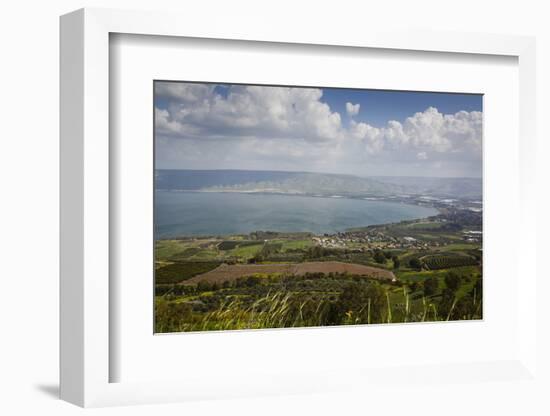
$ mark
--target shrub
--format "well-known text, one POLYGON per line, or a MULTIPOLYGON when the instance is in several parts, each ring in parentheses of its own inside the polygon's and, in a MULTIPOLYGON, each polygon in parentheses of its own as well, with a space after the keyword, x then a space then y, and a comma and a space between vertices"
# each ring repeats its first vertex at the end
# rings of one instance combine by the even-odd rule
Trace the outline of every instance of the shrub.
POLYGON ((417 258, 412 258, 409 262, 409 266, 414 269, 419 270, 422 268, 422 262, 417 258))
POLYGON ((185 330, 185 324, 187 324, 191 321, 192 315, 192 309, 191 305, 184 303, 173 303, 162 300, 156 301, 155 310, 155 332, 175 332, 185 330))
POLYGON ((434 295, 437 291, 439 287, 439 281, 438 279, 434 277, 430 277, 424 281, 424 295, 426 296, 430 296, 434 295))
POLYGON ((374 254, 374 260, 378 263, 382 264, 386 262, 386 257, 382 251, 376 251, 374 254))
POLYGON ((393 264, 394 269, 399 269, 400 265, 400 261, 398 257, 397 256, 393 256, 392 258, 393 264))
POLYGON ((336 303, 339 319, 341 323, 378 323, 383 321, 383 317, 386 306, 386 297, 384 289, 376 282, 368 284, 354 282, 347 285, 336 303))
POLYGON ((447 287, 448 288, 454 293, 455 292, 460 288, 462 281, 461 277, 456 273, 454 272, 450 272, 445 276, 444 280, 447 287))

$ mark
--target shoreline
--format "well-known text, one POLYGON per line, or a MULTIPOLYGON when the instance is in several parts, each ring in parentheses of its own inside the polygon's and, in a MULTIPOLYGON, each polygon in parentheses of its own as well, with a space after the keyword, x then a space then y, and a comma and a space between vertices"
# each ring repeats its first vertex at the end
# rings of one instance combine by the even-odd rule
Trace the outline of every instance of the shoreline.
POLYGON ((461 204, 473 205, 476 210, 482 209, 482 202, 479 197, 465 198, 460 199, 456 197, 452 198, 447 195, 439 195, 439 196, 419 194, 391 194, 385 195, 361 193, 355 194, 335 194, 337 193, 326 194, 297 192, 281 192, 265 190, 252 190, 248 191, 228 190, 203 190, 167 189, 155 189, 154 192, 202 194, 228 194, 251 195, 270 195, 287 196, 291 197, 296 196, 312 198, 335 199, 362 200, 372 202, 383 202, 412 205, 422 207, 435 209, 440 213, 442 208, 460 208, 461 204))
POLYGON ((416 201, 405 201, 396 196, 390 197, 371 196, 327 195, 296 193, 254 192, 222 191, 186 190, 176 190, 158 189, 154 192, 162 192, 178 194, 228 194, 251 195, 280 196, 312 198, 334 200, 364 201, 368 204, 380 202, 380 203, 423 208, 434 211, 431 215, 403 219, 398 221, 380 222, 369 224, 360 224, 337 230, 320 231, 298 230, 255 229, 245 232, 236 232, 220 234, 189 234, 165 236, 155 236, 155 241, 170 240, 180 240, 202 238, 222 238, 234 236, 246 236, 256 232, 264 232, 282 234, 308 234, 312 237, 321 237, 325 235, 334 235, 351 232, 357 229, 373 226, 380 226, 389 225, 405 221, 413 221, 426 220, 430 218, 436 217, 442 213, 441 209, 430 204, 420 203, 413 203, 416 201))
MULTIPOLYGON (((341 194, 333 194, 327 195, 315 193, 289 192, 272 192, 264 190, 244 191, 222 190, 218 191, 204 190, 163 189, 162 189, 155 189, 155 192, 202 194, 228 194, 251 195, 271 195, 295 197, 295 196, 302 197, 328 199, 338 199, 355 200, 371 202, 383 202, 416 206, 427 208, 432 208, 441 213, 441 210, 429 202, 450 201, 460 201, 457 199, 451 199, 440 197, 429 197, 421 195, 416 195, 412 194, 408 195, 403 194, 399 195, 390 195, 384 196, 368 194, 357 194, 353 195, 341 194)), ((479 201, 467 201, 470 203, 479 205, 479 201)))

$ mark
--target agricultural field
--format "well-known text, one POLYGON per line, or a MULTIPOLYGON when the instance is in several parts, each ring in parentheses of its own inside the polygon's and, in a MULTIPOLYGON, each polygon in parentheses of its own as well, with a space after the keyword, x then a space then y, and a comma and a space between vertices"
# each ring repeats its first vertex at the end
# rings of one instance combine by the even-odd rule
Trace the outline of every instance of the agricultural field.
POLYGON ((298 233, 257 232, 247 235, 159 240, 155 244, 155 331, 170 332, 359 324, 369 324, 482 319, 482 243, 480 237, 472 238, 460 224, 435 218, 369 227, 326 236, 298 233))
POLYGON ((234 265, 221 264, 213 270, 211 269, 182 282, 187 285, 198 284, 199 282, 218 283, 223 283, 227 281, 234 281, 242 277, 262 275, 266 276, 275 274, 284 275, 302 276, 308 274, 328 274, 330 273, 368 276, 372 278, 384 280, 391 280, 396 278, 391 271, 352 263, 326 261, 328 262, 279 263, 234 265))
POLYGON ((155 274, 156 284, 177 283, 193 278, 194 276, 206 273, 220 266, 220 262, 201 262, 195 261, 193 262, 176 262, 165 265, 157 269, 155 274))
POLYGON ((466 254, 450 253, 431 254, 418 258, 423 262, 425 266, 428 270, 432 270, 447 269, 457 267, 473 265, 477 264, 477 260, 473 257, 466 254))

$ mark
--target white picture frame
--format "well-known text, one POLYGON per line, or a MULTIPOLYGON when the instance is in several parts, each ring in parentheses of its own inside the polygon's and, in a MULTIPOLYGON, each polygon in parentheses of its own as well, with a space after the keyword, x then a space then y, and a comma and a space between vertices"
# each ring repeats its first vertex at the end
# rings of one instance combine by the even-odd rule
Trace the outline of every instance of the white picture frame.
POLYGON ((414 380, 427 383, 448 378, 479 384, 483 379, 538 383, 536 352, 537 344, 536 303, 536 281, 539 277, 528 243, 536 240, 536 197, 533 182, 535 163, 535 42, 533 38, 516 36, 458 33, 401 32, 354 28, 328 36, 321 28, 305 31, 290 27, 282 31, 277 24, 257 26, 242 24, 238 33, 231 22, 214 26, 205 25, 200 19, 184 19, 176 14, 93 9, 83 9, 61 17, 61 302, 60 309, 61 329, 60 350, 61 398, 82 407, 181 401, 203 398, 251 396, 271 394, 322 392, 364 388, 389 375, 400 378, 406 372, 415 374, 405 385, 411 386, 414 380), (520 323, 518 354, 508 360, 495 362, 445 363, 438 365, 419 365, 414 369, 346 369, 334 370, 321 382, 316 374, 276 374, 264 379, 238 382, 225 389, 210 380, 156 381, 133 383, 111 382, 109 367, 117 357, 110 348, 110 273, 112 265, 109 251, 110 193, 109 120, 109 36, 114 33, 156 36, 184 37, 288 44, 329 45, 335 47, 374 48, 460 54, 504 55, 517 58, 519 67, 519 150, 521 207, 518 222, 518 254, 526 266, 522 279, 529 283, 517 289, 517 319, 520 323))

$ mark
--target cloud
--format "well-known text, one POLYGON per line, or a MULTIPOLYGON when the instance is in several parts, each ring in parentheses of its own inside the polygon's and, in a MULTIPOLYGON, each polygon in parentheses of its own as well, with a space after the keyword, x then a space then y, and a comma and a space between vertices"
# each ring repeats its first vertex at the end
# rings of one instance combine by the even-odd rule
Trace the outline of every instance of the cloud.
POLYGON ((339 113, 332 110, 328 103, 323 101, 323 90, 314 88, 298 88, 201 84, 157 82, 155 86, 155 128, 157 156, 161 166, 199 168, 230 168, 308 170, 359 172, 377 164, 394 173, 398 166, 433 166, 437 163, 452 167, 456 172, 480 169, 482 126, 482 113, 462 111, 452 114, 444 114, 434 107, 429 107, 400 121, 390 119, 384 126, 374 126, 358 119, 361 104, 345 103, 346 114, 353 118, 345 125, 339 113))
POLYGON ((444 153, 449 152, 459 152, 480 153, 481 149, 482 125, 482 113, 475 111, 470 112, 462 111, 455 114, 443 114, 433 107, 429 107, 423 112, 419 112, 407 118, 403 123, 393 120, 389 121, 384 128, 375 128, 365 123, 352 123, 350 128, 353 136, 364 141, 367 151, 373 152, 380 152, 384 150, 418 150, 417 155, 422 154, 426 157, 428 152, 444 153))
POLYGON ((176 99, 183 103, 194 103, 202 101, 210 97, 215 88, 215 85, 211 84, 192 83, 172 82, 155 82, 155 96, 159 98, 176 99))
POLYGON ((351 117, 354 116, 358 114, 360 109, 360 105, 359 103, 355 104, 355 105, 350 102, 347 102, 346 105, 346 110, 347 114, 351 117))
POLYGON ((166 134, 180 134, 181 137, 225 138, 238 137, 301 139, 309 141, 319 141, 336 140, 342 138, 342 127, 340 114, 332 111, 328 105, 321 101, 322 90, 309 88, 266 87, 254 86, 233 86, 229 88, 226 96, 217 93, 213 87, 205 87, 201 84, 157 83, 155 87, 156 96, 171 99, 165 113, 158 113, 156 119, 160 132, 166 134))

